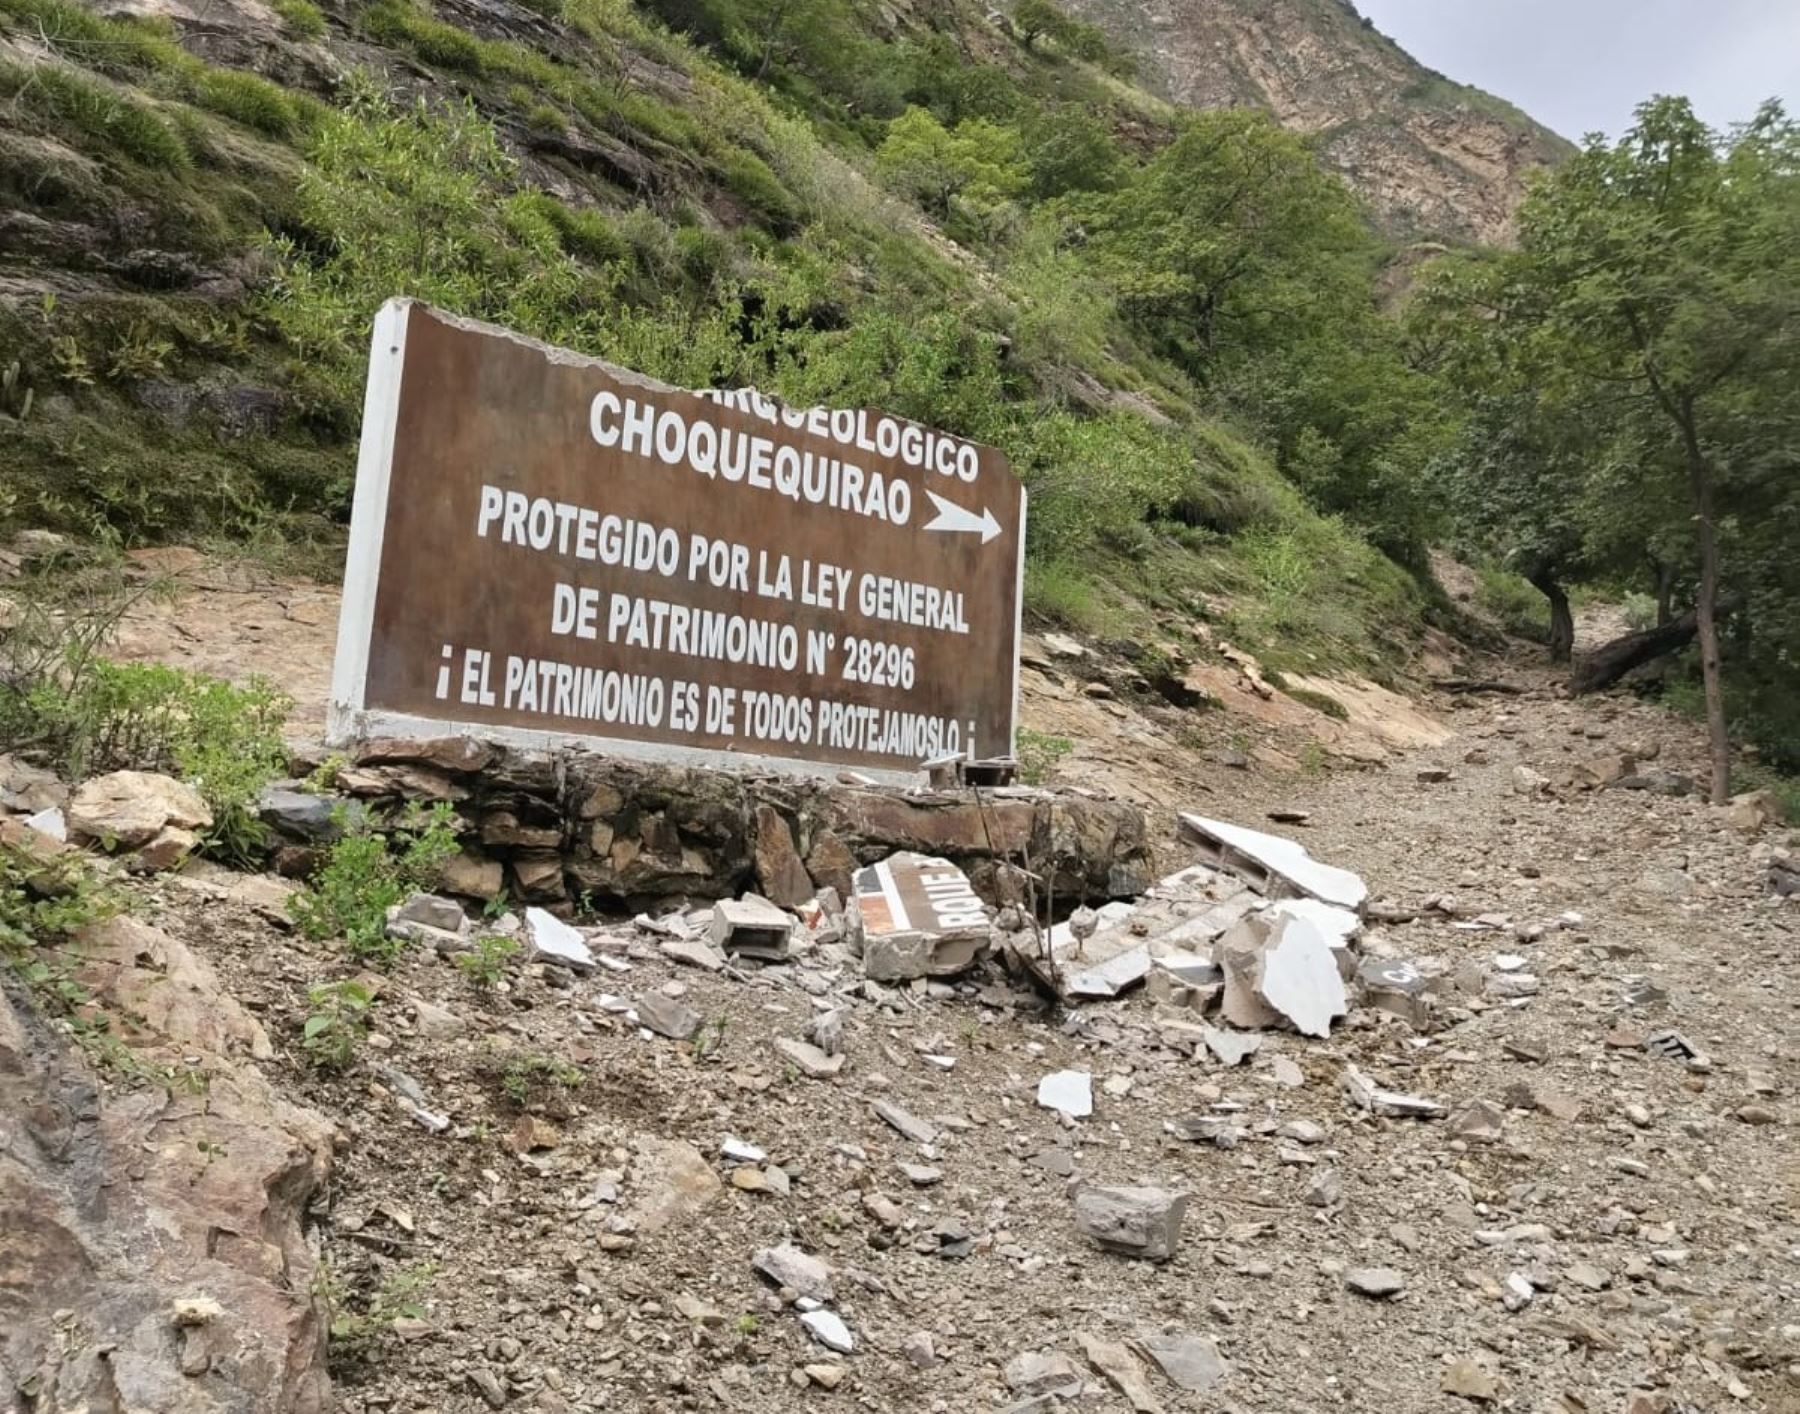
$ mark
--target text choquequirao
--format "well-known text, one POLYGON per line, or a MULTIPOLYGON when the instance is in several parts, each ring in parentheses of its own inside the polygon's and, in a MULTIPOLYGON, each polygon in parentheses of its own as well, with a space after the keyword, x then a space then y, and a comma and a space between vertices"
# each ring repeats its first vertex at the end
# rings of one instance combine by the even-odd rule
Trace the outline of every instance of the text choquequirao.
MULTIPOLYGON (((798 503, 820 505, 902 526, 911 523, 913 492, 909 482, 865 469, 855 462, 797 447, 789 442, 713 422, 652 401, 601 390, 590 403, 589 428, 595 444, 672 466, 686 466, 701 475, 788 497, 798 503)), ((893 418, 861 411, 788 408, 755 394, 721 393, 712 399, 740 407, 788 429, 898 461, 909 467, 972 483, 979 474, 979 454, 973 444, 893 418)))

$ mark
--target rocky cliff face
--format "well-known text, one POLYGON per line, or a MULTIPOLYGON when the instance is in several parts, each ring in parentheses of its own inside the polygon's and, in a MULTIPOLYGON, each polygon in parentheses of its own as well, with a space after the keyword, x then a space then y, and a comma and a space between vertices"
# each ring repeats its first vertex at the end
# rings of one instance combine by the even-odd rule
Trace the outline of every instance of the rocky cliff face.
POLYGON ((1363 196, 1385 228, 1400 237, 1435 237, 1491 243, 1508 241, 1529 173, 1570 151, 1569 144, 1502 100, 1450 81, 1419 64, 1358 14, 1350 0, 1067 0, 1070 10, 1103 29, 1141 58, 1143 82, 1178 104, 1203 108, 1248 105, 1268 107, 1286 126, 1317 137, 1323 154, 1363 196))

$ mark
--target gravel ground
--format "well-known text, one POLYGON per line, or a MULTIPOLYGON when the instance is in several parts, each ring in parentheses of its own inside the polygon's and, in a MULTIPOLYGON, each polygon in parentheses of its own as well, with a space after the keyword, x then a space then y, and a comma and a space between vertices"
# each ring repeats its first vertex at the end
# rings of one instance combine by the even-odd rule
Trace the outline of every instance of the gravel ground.
POLYGON ((1519 795, 1517 765, 1545 773, 1633 747, 1657 770, 1702 775, 1699 737, 1687 723, 1622 699, 1569 703, 1536 693, 1437 703, 1455 736, 1379 769, 1304 775, 1220 769, 1200 751, 1171 756, 1155 794, 1201 779, 1206 812, 1256 825, 1276 806, 1311 812, 1298 837, 1418 920, 1373 925, 1364 950, 1438 962, 1461 986, 1430 1035, 1362 1006, 1326 1041, 1273 1033, 1240 1069, 1164 1048, 1148 998, 1056 1011, 995 972, 960 985, 865 994, 860 976, 810 960, 735 976, 673 966, 623 923, 608 946, 619 967, 584 977, 521 968, 492 996, 435 958, 410 956, 385 976, 364 1064, 340 1079, 314 1076, 297 1059, 306 987, 350 971, 331 948, 306 945, 249 906, 249 885, 161 884, 161 924, 197 943, 278 1038, 277 1079, 340 1124, 344 1140, 321 1240, 344 1311, 363 1312, 406 1273, 421 1275, 415 1309, 339 1359, 343 1409, 944 1410, 1027 1408, 1260 1410, 1800 1410, 1800 1161, 1793 1142, 1799 911, 1768 896, 1753 841, 1697 800, 1629 790, 1519 795), (1156 1184, 1191 1194, 1177 1253, 1160 1266, 1097 1250, 1074 1228, 1073 1186, 1156 1184), (756 1252, 785 1242, 826 1261, 853 1352, 830 1352, 751 1265, 756 1252), (1175 1333, 1213 1340, 1228 1372, 1206 1392, 1181 1390, 1139 1354, 1096 1347, 1175 1333), (828 1006, 842 1009, 845 1066, 834 1078, 807 1079, 772 1047, 828 1006), (1446 1106, 1448 1122, 1377 1118, 1355 1109, 1339 1085, 1346 1064, 1446 1106), (703 1023, 692 1044, 641 1034, 612 1001, 673 988, 703 1023), (1063 1068, 1092 1072, 1095 1113, 1070 1122, 1034 1103, 1038 1079, 1063 1068), (380 1065, 404 1071, 453 1127, 431 1136, 401 1111, 380 1065), (1232 1148, 1176 1138, 1169 1121, 1222 1114, 1239 1130, 1232 1148), (1518 1002, 1484 995, 1505 952, 1542 985, 1518 1002), (1647 1054, 1644 1034, 1678 1028, 1706 1058, 1699 1064, 1647 1054), (874 1115, 877 1101, 897 1105, 938 1131, 921 1146, 874 1115), (1393 1296, 1359 1295, 1345 1278, 1370 1267, 1398 1274, 1393 1296), (764 1151, 766 1162, 739 1164, 720 1153, 728 1137, 764 1151), (1065 1405, 1026 1403, 1035 1387, 1076 1388, 1065 1405), (1318 1126, 1316 1144, 1279 1133, 1295 1120, 1318 1126), (1580 914, 1527 943, 1519 929, 1580 914), (938 1172, 917 1184, 901 1162, 938 1172))

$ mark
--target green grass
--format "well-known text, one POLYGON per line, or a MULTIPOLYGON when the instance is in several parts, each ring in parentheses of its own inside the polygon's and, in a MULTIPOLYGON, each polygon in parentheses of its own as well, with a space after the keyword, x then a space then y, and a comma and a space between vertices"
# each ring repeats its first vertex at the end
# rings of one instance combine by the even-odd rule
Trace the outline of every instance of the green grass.
POLYGON ((68 139, 102 161, 124 157, 149 168, 180 172, 192 167, 193 157, 178 131, 146 104, 81 73, 46 62, 32 68, 0 62, 0 100, 44 122, 51 132, 68 139))
POLYGON ((324 35, 327 27, 323 13, 311 0, 270 0, 271 6, 282 19, 293 34, 302 39, 318 39, 324 35))

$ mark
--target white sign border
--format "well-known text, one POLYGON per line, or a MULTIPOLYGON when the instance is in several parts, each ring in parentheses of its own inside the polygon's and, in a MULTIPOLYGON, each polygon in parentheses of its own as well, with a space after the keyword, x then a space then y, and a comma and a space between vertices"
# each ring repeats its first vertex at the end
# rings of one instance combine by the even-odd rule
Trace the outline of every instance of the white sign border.
MULTIPOLYGON (((397 297, 384 302, 374 321, 339 622, 325 732, 325 744, 336 748, 371 739, 468 736, 524 750, 547 753, 569 749, 649 763, 810 778, 849 770, 880 784, 916 786, 923 768, 888 769, 557 731, 372 710, 365 707, 370 651, 396 435, 409 313, 416 305, 449 325, 504 338, 535 348, 558 362, 593 366, 646 387, 666 386, 610 365, 485 322, 465 318, 409 298, 397 297)), ((1019 714, 1027 500, 1024 486, 1015 481, 1020 499, 1016 576, 1012 699, 1008 754, 1016 744, 1019 714)))

